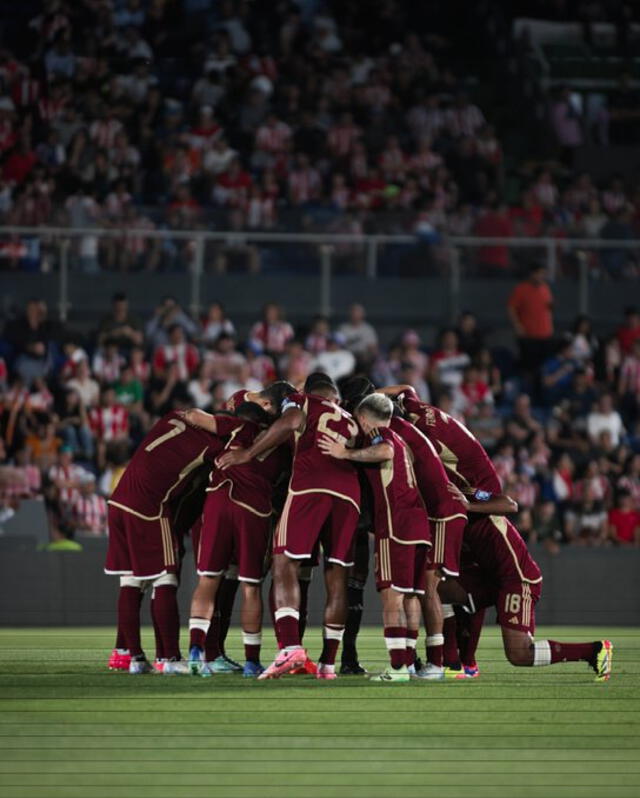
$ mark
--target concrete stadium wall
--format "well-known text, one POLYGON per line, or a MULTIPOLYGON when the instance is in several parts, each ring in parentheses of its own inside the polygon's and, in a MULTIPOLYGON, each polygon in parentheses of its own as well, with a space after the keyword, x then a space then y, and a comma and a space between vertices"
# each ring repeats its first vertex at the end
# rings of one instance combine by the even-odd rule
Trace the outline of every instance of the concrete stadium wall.
MULTIPOLYGON (((118 579, 105 576, 102 571, 107 541, 88 541, 83 552, 35 552, 27 547, 17 548, 3 546, 0 552, 0 626, 84 625, 114 625, 118 579)), ((536 611, 538 623, 545 624, 636 625, 640 620, 640 551, 568 549, 553 557, 536 547, 534 554, 544 573, 543 595, 536 611)), ((184 565, 180 598, 183 623, 188 616, 188 601, 196 580, 190 552, 184 565)), ((321 573, 315 572, 310 599, 310 623, 321 623, 323 598, 321 573)), ((380 605, 370 578, 367 588, 364 623, 380 624, 380 605)), ((145 601, 145 622, 150 622, 145 601)))

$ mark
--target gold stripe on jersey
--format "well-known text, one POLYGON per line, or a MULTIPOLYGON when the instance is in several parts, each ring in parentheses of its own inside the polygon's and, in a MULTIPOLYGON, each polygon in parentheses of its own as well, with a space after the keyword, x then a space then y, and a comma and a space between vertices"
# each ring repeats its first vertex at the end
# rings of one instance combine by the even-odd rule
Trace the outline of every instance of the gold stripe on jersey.
POLYGON ((229 499, 235 504, 242 507, 242 508, 255 515, 262 518, 269 518, 273 512, 272 508, 266 513, 260 512, 251 506, 234 498, 233 493, 233 483, 231 479, 225 479, 218 485, 214 487, 208 487, 205 492, 215 492, 224 486, 229 484, 229 499))
POLYGON ((390 553, 389 548, 389 539, 385 538, 380 540, 380 571, 381 581, 391 581, 390 553))
POLYGON ((465 485, 469 485, 468 481, 458 470, 458 466, 459 460, 452 450, 451 450, 440 441, 438 439, 437 443, 439 447, 439 451, 438 454, 445 468, 460 479, 465 485))
POLYGON ((195 469, 204 464, 206 451, 208 447, 205 447, 195 459, 190 462, 181 470, 175 483, 170 486, 160 503, 160 508, 158 514, 153 516, 147 516, 132 508, 119 502, 109 499, 107 503, 146 521, 157 521, 163 515, 164 509, 164 505, 168 500, 173 492, 195 469))
MULTIPOLYGON (((394 478, 393 458, 392 460, 383 461, 380 467, 380 475, 382 486, 382 491, 384 496, 386 509, 388 533, 389 538, 402 545, 415 545, 424 544, 431 547, 432 543, 430 538, 407 541, 398 537, 395 533, 392 517, 391 505, 387 491, 387 486, 390 485, 394 478)), ((429 525, 424 525, 427 530, 429 525)), ((425 521, 427 519, 425 510, 425 521)))
POLYGON ((165 566, 170 566, 175 565, 175 562, 171 532, 168 519, 164 517, 160 519, 161 532, 163 544, 165 566))
POLYGON ((530 583, 523 583, 523 604, 522 621, 524 626, 529 626, 531 621, 532 597, 530 583))
POLYGON ((467 515, 463 513, 458 513, 450 516, 442 517, 433 517, 429 516, 429 520, 434 523, 442 522, 445 523, 458 518, 467 519, 467 515))
POLYGON ((315 493, 326 494, 342 499, 352 504, 359 513, 360 511, 360 506, 353 498, 329 489, 319 488, 313 488, 297 491, 290 488, 289 491, 289 496, 297 496, 311 494, 315 493))
POLYGON ((508 522, 506 518, 502 516, 490 515, 489 519, 501 535, 512 557, 514 565, 522 582, 532 584, 537 584, 543 581, 542 575, 536 579, 529 579, 524 576, 521 569, 516 555, 508 539, 508 522))

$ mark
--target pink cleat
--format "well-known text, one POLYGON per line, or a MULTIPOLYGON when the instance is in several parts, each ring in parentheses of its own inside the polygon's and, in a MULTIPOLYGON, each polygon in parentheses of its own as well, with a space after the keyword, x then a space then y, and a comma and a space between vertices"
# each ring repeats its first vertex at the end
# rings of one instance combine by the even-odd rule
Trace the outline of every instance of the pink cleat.
POLYGON ((120 671, 126 671, 128 672, 131 659, 131 656, 128 650, 122 649, 113 649, 108 662, 108 666, 109 670, 120 671))
POLYGON ((317 668, 316 674, 316 678, 320 680, 333 680, 337 679, 337 675, 335 671, 335 665, 330 665, 323 663, 318 663, 317 668))
POLYGON ((260 676, 258 676, 258 680, 275 679, 283 675, 304 665, 307 659, 307 653, 305 649, 300 646, 295 648, 286 648, 281 650, 276 658, 260 676))

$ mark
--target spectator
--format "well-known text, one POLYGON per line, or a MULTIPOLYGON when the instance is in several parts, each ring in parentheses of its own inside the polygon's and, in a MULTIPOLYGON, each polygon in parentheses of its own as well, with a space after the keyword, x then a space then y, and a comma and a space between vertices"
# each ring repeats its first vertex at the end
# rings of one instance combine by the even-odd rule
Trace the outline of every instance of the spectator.
MULTIPOLYGON (((93 439, 88 424, 88 419, 85 405, 81 399, 80 394, 68 384, 65 391, 56 408, 57 424, 57 431, 63 440, 65 449, 70 450, 75 455, 90 461, 93 456, 93 439)), ((96 382, 95 387, 95 394, 96 402, 100 390, 96 382)))
POLYGON ((580 366, 572 357, 572 343, 565 339, 558 345, 558 349, 555 355, 545 360, 541 371, 544 403, 549 407, 569 396, 574 377, 580 366))
POLYGON ((69 508, 68 518, 74 534, 99 537, 107 535, 107 504, 104 498, 96 492, 96 480, 94 475, 87 472, 81 479, 78 495, 74 498, 69 508))
POLYGON ((621 352, 624 355, 631 353, 635 341, 640 340, 640 313, 635 306, 630 306, 625 309, 625 324, 618 328, 616 333, 621 352))
POLYGON ((624 432, 622 418, 618 412, 614 407, 612 394, 604 394, 598 401, 592 411, 587 418, 587 433, 592 444, 597 444, 600 434, 605 431, 609 432, 613 445, 617 447, 624 432))
POLYGON ((546 280, 546 271, 543 266, 535 265, 529 271, 528 278, 518 283, 514 289, 508 301, 508 312, 520 347, 521 365, 529 373, 534 372, 549 355, 553 334, 553 319, 552 315, 553 301, 552 292, 546 280))
POLYGON ((87 359, 81 361, 76 365, 75 376, 67 382, 66 386, 67 390, 77 394, 83 407, 88 409, 97 405, 99 398, 100 388, 98 382, 92 377, 87 359))
POLYGON ((250 336, 250 342, 255 351, 278 355, 283 353, 287 344, 294 336, 294 332, 292 326, 284 320, 282 310, 276 303, 267 303, 264 308, 262 320, 255 323, 251 329, 250 336))
POLYGON ((98 329, 98 343, 101 344, 108 339, 114 341, 119 349, 127 351, 133 346, 142 344, 143 340, 142 326, 137 318, 130 313, 127 297, 124 293, 117 293, 113 296, 111 312, 102 319, 98 329))
POLYGON ((640 512, 634 509, 633 500, 630 494, 624 491, 620 491, 618 495, 615 507, 608 511, 608 529, 610 538, 615 544, 625 546, 632 545, 636 547, 640 547, 640 512))
POLYGON ((606 543, 608 537, 607 522, 607 514, 602 501, 594 498, 590 488, 587 488, 583 500, 575 503, 566 515, 566 534, 569 542, 580 545, 595 546, 600 546, 606 543))
POLYGON ((203 329, 202 338, 205 343, 214 343, 219 336, 224 333, 230 336, 235 337, 236 332, 233 323, 228 319, 223 305, 219 302, 212 302, 209 307, 206 317, 203 322, 203 329))
POLYGON ((344 336, 346 348, 354 354, 360 366, 370 364, 375 357, 378 347, 378 338, 374 328, 366 320, 365 308, 361 305, 356 303, 349 308, 347 321, 340 325, 339 332, 344 336))
POLYGON ((457 333, 453 330, 444 330, 440 336, 439 345, 431 355, 430 378, 435 386, 449 391, 457 389, 462 384, 464 370, 470 365, 470 356, 459 349, 457 333))
POLYGON ((187 380, 194 375, 200 360, 197 348, 187 341, 183 327, 176 323, 168 328, 168 343, 156 347, 153 358, 153 369, 158 374, 165 374, 169 365, 175 365, 177 369, 177 376, 182 381, 187 380))
MULTIPOLYGON (((504 205, 498 202, 493 202, 491 206, 483 209, 477 220, 474 230, 474 235, 484 238, 507 238, 513 236, 514 232, 511 220, 504 205)), ((509 250, 507 246, 497 243, 491 243, 479 247, 477 253, 477 260, 481 273, 486 276, 494 276, 505 272, 509 266, 509 250)))
POLYGON ((332 335, 328 338, 326 350, 317 355, 311 367, 313 371, 322 371, 329 375, 335 382, 350 375, 355 371, 356 361, 354 354, 345 347, 346 339, 344 335, 338 332, 332 335))

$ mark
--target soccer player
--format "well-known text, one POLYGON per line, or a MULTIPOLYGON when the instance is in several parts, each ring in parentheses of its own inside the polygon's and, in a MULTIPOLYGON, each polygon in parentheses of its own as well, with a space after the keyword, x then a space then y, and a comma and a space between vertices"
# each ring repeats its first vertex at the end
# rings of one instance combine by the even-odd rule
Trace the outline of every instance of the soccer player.
MULTIPOLYGON (((515 526, 506 517, 493 514, 475 516, 465 531, 465 543, 469 548, 470 555, 477 565, 463 572, 460 582, 466 592, 464 599, 467 605, 479 610, 491 606, 496 606, 498 622, 501 626, 505 655, 513 666, 544 666, 562 662, 585 661, 594 669, 597 681, 607 681, 610 677, 612 664, 613 646, 609 640, 580 643, 566 643, 549 640, 534 641, 535 623, 535 606, 541 595, 542 575, 515 526)), ((499 508, 490 508, 490 502, 502 502, 502 496, 469 503, 469 512, 500 512, 499 508)), ((451 591, 446 600, 454 598, 456 585, 445 583, 440 590, 444 593, 451 591)))
MULTIPOLYGON (((429 511, 433 548, 430 553, 425 592, 421 599, 427 634, 426 648, 427 666, 419 670, 420 678, 433 679, 444 678, 444 625, 443 610, 437 590, 439 579, 458 576, 460 568, 460 558, 464 529, 467 522, 466 510, 459 498, 448 490, 449 480, 441 460, 428 438, 415 426, 402 418, 396 408, 389 427, 400 436, 409 447, 419 490, 429 511)), ((370 395, 374 389, 372 384, 365 380, 361 387, 365 395, 370 395)), ((386 393, 384 388, 379 393, 386 393)))
POLYGON ((353 418, 337 404, 339 393, 335 384, 326 374, 314 373, 307 378, 303 394, 293 393, 283 401, 281 416, 249 449, 227 452, 218 461, 223 470, 249 461, 293 436, 294 442, 292 472, 288 495, 276 531, 273 549, 273 568, 276 635, 282 648, 274 661, 259 678, 275 678, 305 665, 308 656, 301 644, 299 624, 300 594, 298 575, 301 561, 312 557, 317 541, 321 541, 324 550, 326 597, 322 650, 316 676, 320 679, 336 679, 335 658, 343 635, 346 616, 346 572, 352 563, 352 545, 359 513, 360 488, 356 470, 349 462, 325 457, 318 445, 320 439, 325 436, 353 446, 359 430, 353 418))
POLYGON ((321 450, 333 459, 380 464, 365 470, 374 495, 374 512, 376 583, 383 605, 384 636, 390 659, 390 666, 372 680, 382 682, 409 682, 408 656, 414 648, 419 620, 419 606, 409 600, 425 593, 427 558, 431 542, 428 513, 417 485, 409 447, 390 427, 393 415, 393 402, 381 393, 373 393, 364 399, 356 409, 355 416, 370 445, 360 449, 349 449, 342 442, 323 437, 319 443, 321 450))
MULTIPOLYGON (((245 677, 257 677, 265 670, 260 663, 262 608, 261 585, 270 533, 271 503, 273 487, 280 476, 288 470, 289 453, 287 447, 279 446, 246 463, 232 467, 223 472, 215 468, 211 474, 204 509, 197 560, 199 582, 193 594, 190 617, 190 648, 189 665, 192 673, 210 674, 203 651, 219 585, 234 556, 238 566, 238 576, 243 592, 242 627, 246 661, 243 671, 245 677)), ((225 447, 227 451, 237 448, 249 448, 271 419, 258 404, 244 403, 236 411, 246 422, 232 433, 225 447)))
POLYGON ((225 445, 222 439, 238 426, 237 418, 216 416, 216 436, 188 425, 179 411, 172 411, 159 420, 139 445, 108 503, 109 541, 104 573, 120 576, 120 589, 118 603, 118 643, 131 655, 129 672, 135 674, 151 672, 152 668, 142 649, 140 637, 140 606, 142 594, 147 584, 151 584, 154 603, 154 621, 162 641, 162 649, 166 659, 179 659, 179 620, 176 596, 177 592, 179 563, 177 538, 173 531, 172 505, 186 489, 191 479, 205 462, 212 462, 225 445))

